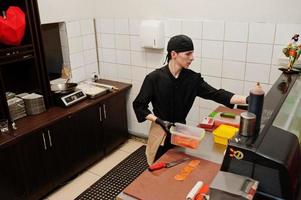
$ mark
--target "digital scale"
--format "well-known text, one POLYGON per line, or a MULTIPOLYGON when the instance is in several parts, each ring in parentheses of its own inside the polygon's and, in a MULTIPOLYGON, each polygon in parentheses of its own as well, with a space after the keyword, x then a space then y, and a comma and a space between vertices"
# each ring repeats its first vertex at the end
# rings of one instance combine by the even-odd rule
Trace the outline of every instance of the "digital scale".
POLYGON ((55 99, 56 103, 62 106, 67 107, 83 100, 88 96, 81 90, 77 90, 73 92, 66 95, 66 94, 62 96, 63 95, 56 96, 55 99))
POLYGON ((76 88, 76 90, 70 93, 66 94, 54 94, 54 96, 55 104, 59 106, 67 107, 79 102, 87 98, 95 98, 108 93, 108 92, 119 89, 115 87, 110 85, 103 84, 91 82, 86 82, 88 83, 79 83, 76 88))

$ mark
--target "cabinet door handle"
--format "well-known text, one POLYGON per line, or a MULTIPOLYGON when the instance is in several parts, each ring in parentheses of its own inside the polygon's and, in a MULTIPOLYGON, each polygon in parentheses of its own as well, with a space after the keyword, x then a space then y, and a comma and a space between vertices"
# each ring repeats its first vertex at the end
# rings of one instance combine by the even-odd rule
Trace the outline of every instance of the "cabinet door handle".
POLYGON ((23 59, 24 59, 28 58, 32 56, 33 55, 29 54, 27 55, 23 55, 23 59))
POLYGON ((49 130, 47 130, 47 131, 49 142, 50 147, 52 147, 52 140, 51 135, 49 130))
POLYGON ((99 121, 102 122, 102 107, 100 105, 99 110, 99 121))
POLYGON ((103 104, 104 114, 104 119, 108 118, 107 117, 106 110, 106 106, 107 105, 103 104))
POLYGON ((44 149, 47 150, 46 142, 45 137, 43 132, 42 135, 44 145, 44 149))

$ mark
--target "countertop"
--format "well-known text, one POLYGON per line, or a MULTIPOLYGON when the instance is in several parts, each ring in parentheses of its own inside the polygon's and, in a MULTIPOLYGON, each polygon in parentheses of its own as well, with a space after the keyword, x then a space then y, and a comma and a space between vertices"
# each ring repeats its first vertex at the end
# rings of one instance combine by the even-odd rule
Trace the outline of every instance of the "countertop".
POLYGON ((88 107, 95 105, 101 101, 117 94, 117 93, 124 92, 130 88, 131 84, 108 80, 100 79, 96 82, 100 83, 107 84, 114 86, 118 88, 118 90, 110 92, 104 95, 91 99, 86 99, 76 104, 69 107, 63 107, 53 106, 41 114, 29 116, 19 119, 15 121, 18 130, 13 130, 10 125, 9 130, 7 133, 0 133, 0 148, 4 148, 6 146, 15 142, 19 139, 25 135, 41 129, 53 124, 58 121, 70 115, 80 111, 88 107))

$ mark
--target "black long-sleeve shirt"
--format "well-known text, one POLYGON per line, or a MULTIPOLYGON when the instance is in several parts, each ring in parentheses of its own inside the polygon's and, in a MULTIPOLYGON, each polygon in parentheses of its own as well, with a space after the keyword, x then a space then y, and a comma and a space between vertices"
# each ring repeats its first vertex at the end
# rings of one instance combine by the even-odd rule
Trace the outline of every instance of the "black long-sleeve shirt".
POLYGON ((172 75, 167 65, 152 72, 146 76, 139 93, 133 103, 133 107, 137 118, 139 122, 143 122, 148 114, 152 114, 147 105, 151 102, 153 106, 153 111, 154 115, 164 120, 172 122, 179 122, 186 123, 186 118, 192 106, 194 101, 197 96, 223 104, 228 107, 234 107, 230 104, 230 100, 234 94, 222 89, 217 90, 204 81, 200 73, 197 73, 189 69, 182 69, 177 79, 172 75))

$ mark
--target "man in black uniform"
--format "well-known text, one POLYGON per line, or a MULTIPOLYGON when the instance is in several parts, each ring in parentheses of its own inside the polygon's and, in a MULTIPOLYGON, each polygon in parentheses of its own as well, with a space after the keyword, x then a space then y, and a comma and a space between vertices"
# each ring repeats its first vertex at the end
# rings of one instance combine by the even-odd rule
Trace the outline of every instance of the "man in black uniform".
MULTIPOLYGON (((163 148, 160 148, 156 156, 157 157, 172 147, 170 143, 170 136, 169 129, 175 122, 186 123, 186 118, 191 108, 196 97, 200 97, 212 100, 216 102, 232 108, 236 104, 242 104, 246 103, 246 97, 234 94, 223 89, 216 89, 205 82, 200 73, 196 73, 188 68, 194 59, 193 54, 194 49, 192 40, 187 35, 176 35, 169 40, 167 47, 168 52, 167 57, 168 64, 148 74, 145 78, 140 91, 133 103, 133 106, 138 122, 149 120, 161 126, 166 133, 166 137, 163 148), (151 101, 153 108, 153 113, 148 109, 148 105, 151 101)), ((150 160, 149 164, 152 163, 150 160)))

